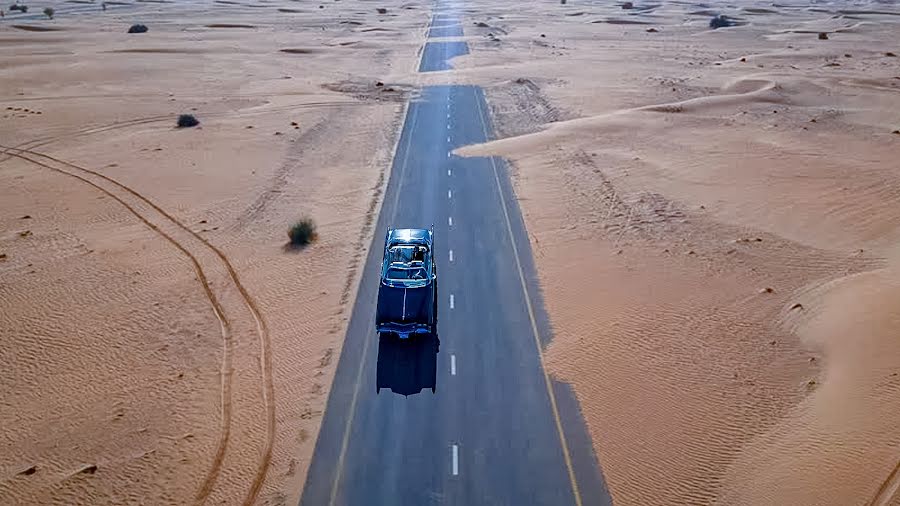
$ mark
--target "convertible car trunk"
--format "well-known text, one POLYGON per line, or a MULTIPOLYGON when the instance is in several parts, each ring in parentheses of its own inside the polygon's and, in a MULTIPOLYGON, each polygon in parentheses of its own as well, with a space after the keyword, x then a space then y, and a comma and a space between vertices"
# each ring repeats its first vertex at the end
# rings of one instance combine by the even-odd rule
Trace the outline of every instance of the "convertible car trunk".
POLYGON ((413 323, 430 324, 432 320, 433 298, 433 290, 431 284, 421 287, 414 288, 392 287, 381 284, 379 290, 376 319, 376 324, 387 323, 413 323))

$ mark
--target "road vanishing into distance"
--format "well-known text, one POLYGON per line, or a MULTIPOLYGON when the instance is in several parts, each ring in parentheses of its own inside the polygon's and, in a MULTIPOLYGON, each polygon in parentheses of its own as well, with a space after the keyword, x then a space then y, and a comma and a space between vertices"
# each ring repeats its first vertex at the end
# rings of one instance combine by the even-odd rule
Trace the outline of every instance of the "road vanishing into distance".
MULTIPOLYGON (((387 188, 301 500, 302 506, 549 505, 605 505, 612 504, 571 387, 551 380, 543 367, 541 349, 551 335, 540 298, 529 243, 503 160, 491 158, 462 158, 450 154, 455 148, 492 139, 492 127, 482 89, 472 86, 432 86, 423 88, 409 104, 387 188), (435 260, 438 271, 439 320, 437 337, 380 340, 373 328, 384 236, 386 229, 435 227, 435 260), (376 382, 383 387, 376 395, 376 382)), ((450 70, 449 58, 469 52, 463 41, 427 40, 418 72, 450 70)), ((429 39, 462 36, 462 25, 452 10, 438 4, 428 33, 429 39)))

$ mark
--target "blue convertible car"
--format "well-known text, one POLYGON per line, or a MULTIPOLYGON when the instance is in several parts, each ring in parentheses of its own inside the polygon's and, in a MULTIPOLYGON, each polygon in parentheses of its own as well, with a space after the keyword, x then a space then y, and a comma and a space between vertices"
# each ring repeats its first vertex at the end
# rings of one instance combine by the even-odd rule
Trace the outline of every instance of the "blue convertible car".
POLYGON ((431 230, 421 229, 389 229, 386 234, 383 263, 379 288, 376 315, 376 329, 379 334, 394 334, 403 339, 409 338, 411 334, 436 334, 437 320, 437 275, 433 257, 433 226, 431 230))

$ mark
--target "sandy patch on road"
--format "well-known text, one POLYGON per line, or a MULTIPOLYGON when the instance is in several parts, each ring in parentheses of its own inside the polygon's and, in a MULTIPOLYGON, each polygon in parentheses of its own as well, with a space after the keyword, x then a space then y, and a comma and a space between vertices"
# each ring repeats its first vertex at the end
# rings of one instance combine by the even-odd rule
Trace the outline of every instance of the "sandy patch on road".
POLYGON ((900 426, 893 422, 900 410, 900 359, 896 251, 900 233, 900 134, 900 67, 896 37, 900 11, 890 4, 815 4, 742 3, 722 9, 685 2, 592 5, 550 3, 509 6, 479 3, 464 22, 473 51, 455 61, 457 79, 484 85, 503 141, 461 150, 467 154, 500 154, 514 161, 514 182, 526 220, 555 337, 546 354, 553 375, 574 385, 614 502, 618 504, 897 504, 900 426), (710 31, 708 21, 718 12, 741 25, 710 31))
MULTIPOLYGON (((312 454, 370 230, 429 11, 423 2, 382 2, 388 14, 377 14, 375 6, 332 2, 308 5, 286 2, 253 3, 106 5, 55 3, 56 19, 19 21, 8 12, 0 28, 0 286, 0 504, 296 504, 312 454), (319 240, 306 250, 285 251, 287 225, 306 214, 318 223, 319 240), (184 112, 198 116, 200 128, 175 129, 175 119, 184 112), (148 25, 148 34, 125 34, 134 21, 148 25)), ((38 14, 45 4, 29 4, 38 14)))

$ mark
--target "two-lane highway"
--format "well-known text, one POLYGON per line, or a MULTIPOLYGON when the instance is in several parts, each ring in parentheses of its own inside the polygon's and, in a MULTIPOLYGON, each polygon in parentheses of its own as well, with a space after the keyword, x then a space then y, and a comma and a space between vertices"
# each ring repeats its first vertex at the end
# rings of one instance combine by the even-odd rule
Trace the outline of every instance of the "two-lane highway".
MULTIPOLYGON (((571 390, 551 380, 543 368, 541 347, 550 334, 537 289, 525 228, 501 159, 461 158, 450 154, 455 147, 487 141, 492 134, 482 89, 470 86, 425 87, 408 108, 391 175, 335 377, 301 503, 305 505, 570 505, 611 503, 571 390), (434 224, 436 257, 439 279, 439 338, 380 341, 373 328, 384 231, 389 227, 426 228, 434 224), (376 395, 376 383, 391 387, 376 395), (436 376, 436 393, 429 388, 436 376)), ((463 42, 427 42, 419 71, 449 69, 449 58, 468 51, 463 42)), ((459 24, 452 12, 435 16, 430 33, 435 37, 457 32, 459 24)))

